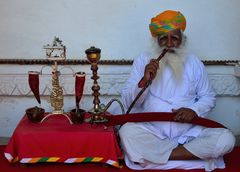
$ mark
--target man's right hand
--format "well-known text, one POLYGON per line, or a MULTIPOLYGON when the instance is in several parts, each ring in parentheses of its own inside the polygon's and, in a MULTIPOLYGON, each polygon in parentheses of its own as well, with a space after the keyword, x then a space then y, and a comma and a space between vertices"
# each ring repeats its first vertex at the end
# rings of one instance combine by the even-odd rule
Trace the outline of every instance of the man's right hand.
POLYGON ((187 108, 181 107, 183 108, 176 109, 172 109, 172 112, 176 113, 175 117, 174 115, 174 120, 180 122, 184 123, 187 122, 191 122, 194 118, 198 116, 196 112, 193 110, 189 108, 187 108))
POLYGON ((140 84, 138 84, 140 88, 145 86, 149 80, 153 80, 156 76, 158 68, 159 68, 159 64, 157 60, 155 59, 151 59, 149 63, 145 66, 144 76, 143 77, 139 83, 140 84))

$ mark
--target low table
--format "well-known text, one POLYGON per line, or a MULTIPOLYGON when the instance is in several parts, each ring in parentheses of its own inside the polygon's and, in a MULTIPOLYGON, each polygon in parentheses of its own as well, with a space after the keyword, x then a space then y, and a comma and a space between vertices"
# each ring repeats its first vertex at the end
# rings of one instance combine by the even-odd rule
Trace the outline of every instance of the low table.
POLYGON ((114 129, 112 126, 106 128, 103 124, 91 124, 87 123, 79 124, 70 124, 67 118, 62 115, 53 115, 42 123, 33 123, 29 121, 26 114, 19 123, 16 128, 4 152, 5 156, 9 162, 31 163, 44 162, 61 162, 68 163, 91 162, 102 162, 116 167, 120 167, 118 161, 122 154, 118 144, 114 129))

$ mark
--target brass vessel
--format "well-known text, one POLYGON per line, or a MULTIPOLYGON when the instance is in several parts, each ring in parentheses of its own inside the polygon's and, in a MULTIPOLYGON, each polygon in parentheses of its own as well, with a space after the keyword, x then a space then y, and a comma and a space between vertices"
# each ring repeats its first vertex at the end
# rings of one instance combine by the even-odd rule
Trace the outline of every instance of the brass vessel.
POLYGON ((50 98, 51 105, 53 109, 52 114, 63 114, 63 104, 64 106, 63 99, 63 90, 59 83, 60 70, 59 72, 58 70, 58 66, 57 62, 60 61, 62 61, 66 59, 66 46, 63 45, 61 40, 57 37, 54 37, 52 44, 47 44, 44 48, 46 51, 46 56, 48 60, 53 61, 52 70, 52 89, 51 93, 50 98))
POLYGON ((53 109, 52 114, 63 114, 63 104, 64 106, 63 99, 63 90, 59 83, 59 77, 60 73, 57 69, 57 63, 55 60, 54 63, 52 75, 52 91, 50 97, 50 99, 51 105, 53 109))
POLYGON ((104 123, 108 121, 106 117, 105 118, 105 113, 114 101, 115 102, 119 103, 120 106, 123 114, 124 114, 124 109, 122 103, 117 99, 112 99, 106 106, 103 104, 99 104, 101 103, 99 98, 100 94, 99 92, 100 88, 100 87, 97 81, 99 78, 98 73, 97 75, 98 65, 98 61, 100 60, 100 56, 101 50, 102 49, 96 48, 93 46, 91 47, 85 51, 87 58, 91 64, 92 75, 91 79, 93 79, 93 84, 92 89, 93 93, 92 94, 94 98, 93 101, 93 108, 88 112, 92 115, 91 118, 90 122, 95 123, 104 123))

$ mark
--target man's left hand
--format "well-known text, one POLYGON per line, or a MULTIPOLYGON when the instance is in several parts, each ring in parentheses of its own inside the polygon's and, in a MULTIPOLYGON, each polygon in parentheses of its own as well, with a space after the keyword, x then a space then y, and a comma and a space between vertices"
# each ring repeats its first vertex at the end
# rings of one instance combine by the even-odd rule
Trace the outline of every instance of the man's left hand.
POLYGON ((172 109, 172 112, 176 113, 175 117, 174 115, 174 120, 180 122, 184 123, 191 122, 193 118, 195 118, 197 115, 197 113, 193 110, 189 108, 185 108, 183 107, 179 109, 172 109))

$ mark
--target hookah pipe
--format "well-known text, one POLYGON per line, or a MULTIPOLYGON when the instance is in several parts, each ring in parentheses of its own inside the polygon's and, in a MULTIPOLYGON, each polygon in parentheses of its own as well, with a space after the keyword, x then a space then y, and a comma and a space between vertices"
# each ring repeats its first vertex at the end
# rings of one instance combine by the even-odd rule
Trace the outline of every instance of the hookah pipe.
MULTIPOLYGON (((126 114, 130 114, 129 113, 137 101, 143 93, 151 84, 153 79, 152 78, 151 76, 150 78, 139 93, 137 95, 129 107, 126 113, 126 114)), ((169 50, 169 48, 165 48, 156 60, 159 62, 169 50)), ((142 81, 143 83, 143 76, 142 78, 139 82, 139 84, 140 86, 142 81)))

